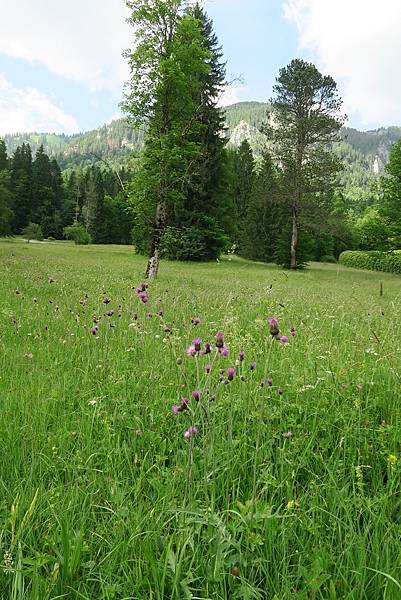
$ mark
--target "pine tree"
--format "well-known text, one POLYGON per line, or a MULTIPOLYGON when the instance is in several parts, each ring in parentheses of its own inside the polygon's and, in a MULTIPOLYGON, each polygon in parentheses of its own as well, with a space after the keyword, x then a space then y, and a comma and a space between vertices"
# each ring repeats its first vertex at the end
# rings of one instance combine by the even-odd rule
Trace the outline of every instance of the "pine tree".
POLYGON ((286 68, 281 69, 274 88, 275 96, 271 101, 272 111, 270 123, 265 129, 271 140, 274 154, 283 171, 287 202, 287 209, 291 223, 290 252, 290 268, 297 269, 297 250, 299 234, 302 223, 312 219, 330 194, 326 193, 335 186, 337 174, 340 168, 339 160, 330 149, 330 144, 337 139, 337 135, 344 121, 339 112, 343 101, 338 96, 336 84, 330 76, 323 76, 314 65, 295 58, 286 68))

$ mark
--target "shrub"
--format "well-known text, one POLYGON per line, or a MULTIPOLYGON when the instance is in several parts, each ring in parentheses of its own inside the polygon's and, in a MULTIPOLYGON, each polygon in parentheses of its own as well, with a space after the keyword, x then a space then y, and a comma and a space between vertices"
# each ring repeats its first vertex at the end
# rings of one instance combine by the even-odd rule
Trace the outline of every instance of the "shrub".
POLYGON ((91 236, 82 225, 78 224, 74 224, 70 226, 65 228, 63 232, 65 237, 69 239, 73 240, 76 245, 87 245, 91 243, 91 236))
POLYGON ((339 262, 344 265, 350 267, 380 271, 401 274, 401 250, 384 252, 380 251, 346 251, 341 254, 339 258, 339 262))
POLYGON ((42 230, 39 224, 35 223, 29 223, 22 231, 22 235, 26 238, 28 242, 32 239, 41 241, 42 239, 43 241, 43 235, 42 230))

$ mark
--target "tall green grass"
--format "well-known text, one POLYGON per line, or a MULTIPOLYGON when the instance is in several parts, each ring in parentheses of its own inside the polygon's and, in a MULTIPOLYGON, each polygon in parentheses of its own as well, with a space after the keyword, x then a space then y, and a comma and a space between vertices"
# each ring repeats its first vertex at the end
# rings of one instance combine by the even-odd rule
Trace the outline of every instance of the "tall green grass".
POLYGON ((76 247, 66 244, 28 244, 6 241, 0 243, 0 491, 0 597, 4 600, 106 599, 110 600, 175 599, 396 599, 401 597, 401 467, 400 358, 401 284, 398 276, 349 270, 337 265, 316 265, 302 273, 284 272, 275 267, 235 260, 203 265, 163 263, 158 280, 148 289, 149 304, 141 304, 132 288, 141 282, 145 261, 124 247, 76 247), (195 337, 213 343, 217 330, 222 330, 231 355, 188 357, 185 351, 195 337), (203 391, 201 402, 190 401, 192 410, 173 415, 170 407, 195 390, 203 391), (290 343, 272 342, 266 319, 275 315, 290 343), (225 385, 226 367, 236 366, 235 380, 225 385), (183 435, 190 425, 197 425, 199 433, 187 440, 183 435), (205 362, 214 365, 209 379, 204 371, 205 362), (245 352, 244 362, 235 365, 240 350, 245 352), (96 319, 98 332, 90 333, 96 319), (288 335, 293 326, 298 336, 288 335))

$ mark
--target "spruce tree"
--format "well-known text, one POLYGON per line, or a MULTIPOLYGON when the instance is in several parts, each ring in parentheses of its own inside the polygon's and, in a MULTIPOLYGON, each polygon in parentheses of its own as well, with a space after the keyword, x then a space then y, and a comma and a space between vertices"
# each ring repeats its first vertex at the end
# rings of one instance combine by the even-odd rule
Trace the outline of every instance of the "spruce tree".
POLYGON ((280 195, 280 175, 269 153, 265 150, 258 172, 254 177, 252 191, 246 188, 248 201, 244 223, 242 244, 244 256, 251 259, 269 262, 274 262, 279 237, 283 222, 283 210, 280 195))
POLYGON ((20 233, 33 219, 34 214, 33 193, 32 156, 29 144, 23 144, 17 148, 11 160, 11 188, 14 195, 14 218, 13 229, 15 233, 20 233))
POLYGON ((4 140, 0 139, 0 172, 5 170, 9 168, 9 163, 7 153, 7 149, 4 140))
POLYGON ((390 224, 389 229, 389 244, 391 248, 401 248, 401 139, 392 147, 385 175, 381 180, 381 184, 383 192, 383 200, 380 208, 380 212, 383 217, 389 220, 390 224))
POLYGON ((149 247, 148 277, 152 278, 157 275, 162 248, 163 237, 169 224, 174 222, 184 204, 188 187, 199 167, 199 158, 202 154, 201 130, 203 125, 199 119, 199 100, 202 90, 201 76, 211 71, 208 61, 210 55, 204 45, 200 22, 190 14, 183 14, 184 4, 182 0, 135 0, 126 2, 132 10, 130 21, 136 28, 136 49, 127 54, 132 74, 124 106, 136 125, 147 119, 148 129, 140 168, 131 191, 136 211, 136 231, 142 232, 142 244, 149 247))

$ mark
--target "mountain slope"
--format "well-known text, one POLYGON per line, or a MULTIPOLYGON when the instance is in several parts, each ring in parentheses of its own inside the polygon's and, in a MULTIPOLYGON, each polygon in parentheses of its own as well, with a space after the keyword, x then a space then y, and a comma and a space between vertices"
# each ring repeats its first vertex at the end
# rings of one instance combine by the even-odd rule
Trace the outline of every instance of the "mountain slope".
MULTIPOLYGON (((111 164, 117 164, 129 160, 133 153, 140 151, 144 137, 144 130, 133 129, 125 119, 119 119, 92 131, 71 136, 51 134, 19 134, 4 136, 9 154, 13 153, 17 146, 25 142, 30 144, 33 154, 42 143, 48 155, 56 157, 63 169, 79 165, 88 165, 99 161, 111 164)), ((335 149, 345 161, 345 168, 342 178, 345 188, 345 195, 351 199, 357 197, 367 203, 374 201, 371 197, 374 192, 377 176, 383 172, 392 144, 401 137, 401 127, 394 126, 365 132, 361 132, 351 128, 343 128, 341 135, 342 140, 335 149)), ((232 145, 239 146, 243 139, 248 139, 255 154, 259 156, 263 149, 266 139, 259 129, 266 118, 269 104, 257 102, 243 102, 226 107, 227 138, 232 145)))

